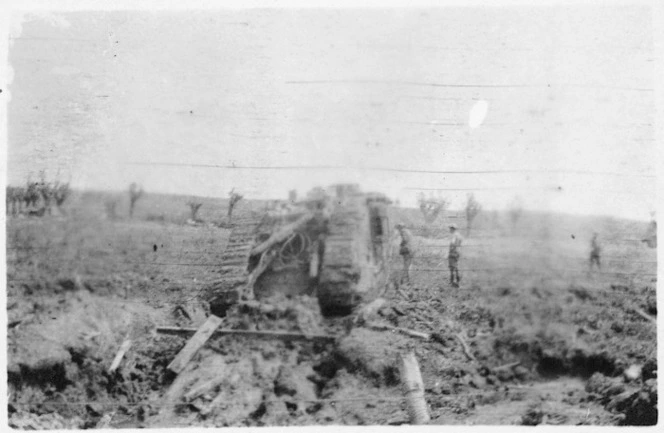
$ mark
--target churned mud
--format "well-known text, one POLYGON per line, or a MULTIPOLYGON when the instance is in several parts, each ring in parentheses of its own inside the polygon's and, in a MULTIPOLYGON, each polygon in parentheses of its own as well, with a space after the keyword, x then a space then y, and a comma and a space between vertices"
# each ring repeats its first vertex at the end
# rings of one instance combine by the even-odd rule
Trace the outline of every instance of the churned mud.
MULTIPOLYGON (((513 263, 510 272, 464 274, 460 289, 449 287, 444 267, 444 238, 417 236, 423 247, 415 267, 443 269, 440 273, 415 271, 412 285, 393 285, 369 322, 418 332, 430 338, 420 338, 343 317, 323 317, 315 297, 279 297, 236 305, 223 312, 223 329, 288 331, 311 335, 333 335, 331 342, 305 338, 294 340, 230 335, 213 336, 177 377, 166 369, 188 338, 157 333, 157 326, 199 327, 211 312, 199 294, 220 278, 213 268, 229 232, 221 228, 174 226, 146 223, 79 221, 80 227, 64 220, 16 220, 8 222, 8 333, 9 425, 19 429, 121 427, 309 425, 313 424, 394 425, 409 423, 395 359, 401 353, 413 350, 420 365, 432 424, 480 424, 653 425, 657 419, 656 329, 653 320, 657 315, 654 277, 625 279, 607 275, 570 278, 545 265, 536 277, 525 270, 540 269, 528 252, 470 250, 464 258, 468 267, 486 267, 485 260, 513 263), (116 371, 108 370, 121 344, 128 339, 132 343, 116 371)), ((635 250, 632 258, 649 258, 650 251, 635 250)), ((397 280, 399 264, 395 259, 393 280, 397 280)))

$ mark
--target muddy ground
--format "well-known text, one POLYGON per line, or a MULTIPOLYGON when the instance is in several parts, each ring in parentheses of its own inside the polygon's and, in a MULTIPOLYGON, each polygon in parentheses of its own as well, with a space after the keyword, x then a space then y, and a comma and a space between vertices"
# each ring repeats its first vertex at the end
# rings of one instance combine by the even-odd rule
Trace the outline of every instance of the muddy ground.
POLYGON ((630 240, 619 220, 599 228, 612 235, 605 242, 603 271, 587 272, 587 233, 570 233, 571 229, 510 231, 499 225, 482 224, 465 242, 460 289, 447 284, 445 233, 420 227, 412 213, 394 214, 412 227, 418 242, 412 284, 391 289, 373 321, 432 334, 427 341, 398 333, 373 330, 342 318, 322 319, 314 298, 274 299, 270 307, 252 304, 229 309, 222 327, 240 329, 272 329, 334 334, 336 342, 284 341, 232 336, 213 337, 177 378, 165 369, 187 340, 155 333, 156 325, 198 327, 209 314, 200 294, 221 277, 217 267, 230 231, 213 225, 194 226, 140 218, 112 221, 71 211, 69 216, 9 219, 7 226, 7 279, 9 403, 10 425, 19 428, 58 428, 195 426, 263 426, 320 424, 397 425, 409 422, 395 364, 397 355, 413 349, 421 367, 432 424, 502 424, 639 425, 656 423, 656 328, 653 320, 656 316, 656 251, 630 240), (127 338, 133 343, 116 372, 107 371, 118 349, 127 338))

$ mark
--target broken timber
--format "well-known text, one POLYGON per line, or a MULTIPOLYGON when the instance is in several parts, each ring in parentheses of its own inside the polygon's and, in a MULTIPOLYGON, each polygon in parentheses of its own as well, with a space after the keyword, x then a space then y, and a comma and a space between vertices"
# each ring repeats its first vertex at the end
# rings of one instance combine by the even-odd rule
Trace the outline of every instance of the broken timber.
POLYGON ((214 315, 210 315, 206 322, 197 330, 194 330, 194 335, 186 344, 184 348, 180 351, 174 360, 169 364, 167 368, 178 375, 182 371, 197 352, 207 341, 221 323, 222 319, 214 315))
POLYGON ((472 361, 476 361, 475 357, 474 357, 469 348, 466 342, 463 338, 461 334, 455 334, 455 336, 460 343, 462 347, 464 353, 468 359, 472 361))
POLYGON ((131 346, 132 342, 130 339, 126 339, 121 345, 110 367, 109 368, 108 373, 113 373, 119 366, 124 356, 131 346))
POLYGON ((253 248, 251 251, 251 255, 256 255, 265 251, 274 245, 287 239, 291 234, 314 218, 314 215, 310 214, 305 214, 297 220, 283 227, 271 235, 267 240, 253 248))
POLYGON ((412 337, 427 340, 431 338, 430 334, 412 330, 403 328, 396 327, 388 325, 370 323, 366 325, 371 329, 382 331, 392 331, 401 333, 412 337))
POLYGON ((633 311, 640 316, 645 319, 651 322, 652 323, 656 323, 656 319, 648 314, 642 310, 638 308, 633 308, 633 311))
MULTIPOLYGON (((223 328, 214 330, 211 335, 233 335, 251 337, 264 337, 288 340, 295 340, 300 339, 326 341, 334 341, 335 337, 330 335, 318 334, 307 335, 302 333, 277 331, 257 331, 245 330, 227 329, 223 328)), ((197 331, 192 328, 169 327, 165 326, 163 327, 157 327, 156 332, 163 334, 187 336, 197 331)))

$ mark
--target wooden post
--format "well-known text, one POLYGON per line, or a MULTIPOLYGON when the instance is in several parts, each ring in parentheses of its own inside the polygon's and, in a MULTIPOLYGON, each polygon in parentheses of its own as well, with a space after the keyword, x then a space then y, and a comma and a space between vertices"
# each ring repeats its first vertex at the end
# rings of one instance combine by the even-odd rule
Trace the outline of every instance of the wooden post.
POLYGON ((108 371, 109 373, 113 373, 118 367, 124 356, 131 346, 132 342, 130 339, 126 339, 122 344, 119 349, 108 371))
POLYGON ((173 361, 168 365, 168 369, 177 374, 183 371, 186 366, 197 352, 207 341, 222 322, 222 319, 214 315, 210 315, 206 322, 198 329, 190 340, 186 343, 185 347, 181 350, 173 361))
POLYGON ((417 360, 413 351, 403 355, 399 355, 399 368, 400 378, 402 385, 402 390, 407 402, 407 409, 411 424, 418 425, 427 424, 430 420, 426 401, 424 395, 424 386, 417 360))

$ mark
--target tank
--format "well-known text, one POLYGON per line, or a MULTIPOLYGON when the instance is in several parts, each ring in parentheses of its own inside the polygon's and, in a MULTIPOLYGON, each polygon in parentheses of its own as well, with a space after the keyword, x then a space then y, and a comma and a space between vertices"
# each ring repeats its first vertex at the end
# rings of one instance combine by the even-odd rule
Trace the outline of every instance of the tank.
POLYGON ((262 215, 239 221, 232 230, 222 260, 221 272, 224 278, 214 285, 210 304, 213 314, 222 315, 229 306, 243 298, 267 301, 274 295, 289 296, 308 295, 317 297, 323 315, 349 315, 357 306, 381 296, 387 288, 391 253, 388 211, 391 201, 382 193, 364 193, 355 184, 339 184, 310 191, 302 201, 294 201, 292 193, 288 201, 274 203, 262 215))

